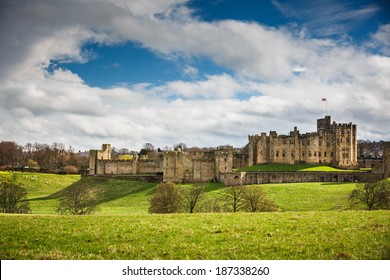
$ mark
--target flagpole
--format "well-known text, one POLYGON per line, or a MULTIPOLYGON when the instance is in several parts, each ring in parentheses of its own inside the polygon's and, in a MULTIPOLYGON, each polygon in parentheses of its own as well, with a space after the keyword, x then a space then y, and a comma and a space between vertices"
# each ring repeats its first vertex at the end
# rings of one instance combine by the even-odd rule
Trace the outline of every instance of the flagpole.
POLYGON ((322 101, 325 101, 326 107, 326 112, 325 116, 327 116, 327 98, 322 98, 322 101))

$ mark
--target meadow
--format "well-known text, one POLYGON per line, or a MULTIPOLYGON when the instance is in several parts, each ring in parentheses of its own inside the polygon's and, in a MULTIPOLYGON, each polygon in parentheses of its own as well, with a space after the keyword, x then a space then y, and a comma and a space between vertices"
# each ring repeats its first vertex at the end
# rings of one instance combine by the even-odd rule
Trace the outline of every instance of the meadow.
MULTIPOLYGON (((28 197, 33 214, 24 215, 12 214, 0 214, 0 225, 2 232, 0 239, 0 259, 7 259, 390 259, 390 216, 388 211, 373 211, 349 210, 348 195, 355 186, 353 183, 319 183, 275 184, 263 185, 264 190, 276 203, 280 210, 272 213, 204 213, 188 214, 184 213, 159 215, 146 213, 149 206, 148 200, 154 191, 156 184, 110 178, 44 174, 24 173, 16 173, 17 181, 24 184, 28 191, 28 197), (89 216, 66 216, 55 214, 58 200, 63 190, 73 184, 87 183, 98 189, 104 194, 99 201, 99 211, 89 216)), ((224 186, 217 183, 211 183, 206 185, 206 195, 210 197, 219 197, 224 186)), ((0 177, 11 174, 0 173, 0 177)), ((189 185, 182 185, 183 189, 189 185)))

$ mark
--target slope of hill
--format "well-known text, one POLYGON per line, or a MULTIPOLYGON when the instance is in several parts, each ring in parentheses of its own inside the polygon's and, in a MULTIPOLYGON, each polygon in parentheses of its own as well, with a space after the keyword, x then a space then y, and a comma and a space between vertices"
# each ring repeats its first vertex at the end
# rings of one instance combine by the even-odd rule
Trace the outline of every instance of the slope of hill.
MULTIPOLYGON (((119 178, 95 177, 81 177, 77 175, 63 175, 47 174, 25 173, 15 173, 17 181, 26 187, 31 208, 33 213, 38 214, 55 214, 59 199, 62 193, 65 189, 73 184, 88 184, 100 192, 98 215, 111 214, 121 214, 148 213, 149 199, 153 193, 156 183, 147 183, 119 178)), ((281 211, 319 211, 349 209, 348 195, 356 185, 353 183, 294 183, 290 184, 270 184, 262 185, 269 197, 273 199, 281 211)), ((206 198, 218 199, 224 186, 219 183, 206 183, 206 198)), ((10 176, 10 174, 2 173, 0 176, 10 176)), ((187 185, 180 185, 183 187, 189 186, 187 185)))

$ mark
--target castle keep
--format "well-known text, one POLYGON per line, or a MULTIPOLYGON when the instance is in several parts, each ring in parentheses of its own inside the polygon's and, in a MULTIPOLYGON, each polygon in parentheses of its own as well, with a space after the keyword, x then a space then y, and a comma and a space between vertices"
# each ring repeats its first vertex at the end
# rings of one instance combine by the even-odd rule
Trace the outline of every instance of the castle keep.
POLYGON ((275 131, 271 131, 268 137, 264 132, 260 135, 248 136, 248 166, 267 163, 274 163, 295 164, 299 163, 320 164, 325 164, 337 167, 353 169, 357 167, 357 148, 356 125, 351 123, 347 124, 338 124, 334 122, 331 125, 331 116, 325 116, 325 118, 317 120, 317 131, 310 133, 300 134, 296 127, 287 135, 278 135, 275 131))
MULTIPOLYGON (((90 150, 89 175, 118 176, 125 176, 144 179, 171 182, 222 182, 226 184, 244 184, 316 181, 327 181, 331 182, 346 181, 358 181, 362 178, 366 179, 371 176, 375 181, 384 174, 370 174, 359 172, 338 172, 334 173, 308 172, 237 172, 233 169, 254 165, 274 163, 289 164, 305 163, 314 164, 323 164, 346 169, 357 169, 357 132, 356 125, 351 123, 346 124, 332 123, 330 115, 317 120, 317 132, 301 134, 296 127, 287 135, 278 135, 275 131, 271 131, 268 136, 264 132, 259 135, 248 136, 248 144, 238 152, 229 146, 210 150, 180 151, 170 151, 154 152, 144 156, 135 156, 129 160, 111 159, 111 144, 103 144, 102 150, 90 150)), ((390 143, 385 143, 384 160, 384 173, 390 176, 390 143)))

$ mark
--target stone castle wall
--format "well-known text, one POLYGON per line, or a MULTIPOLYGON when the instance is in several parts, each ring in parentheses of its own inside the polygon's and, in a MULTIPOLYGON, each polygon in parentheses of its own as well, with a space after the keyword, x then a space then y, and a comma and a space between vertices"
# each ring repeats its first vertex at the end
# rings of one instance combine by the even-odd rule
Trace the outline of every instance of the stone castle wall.
POLYGON ((272 183, 276 184, 281 183, 314 182, 374 182, 383 179, 383 174, 368 173, 360 172, 233 172, 229 173, 221 174, 220 181, 226 185, 237 185, 260 184, 267 184, 272 183))
POLYGON ((390 176, 390 142, 384 142, 383 153, 383 160, 384 172, 384 176, 385 178, 389 178, 390 176))

